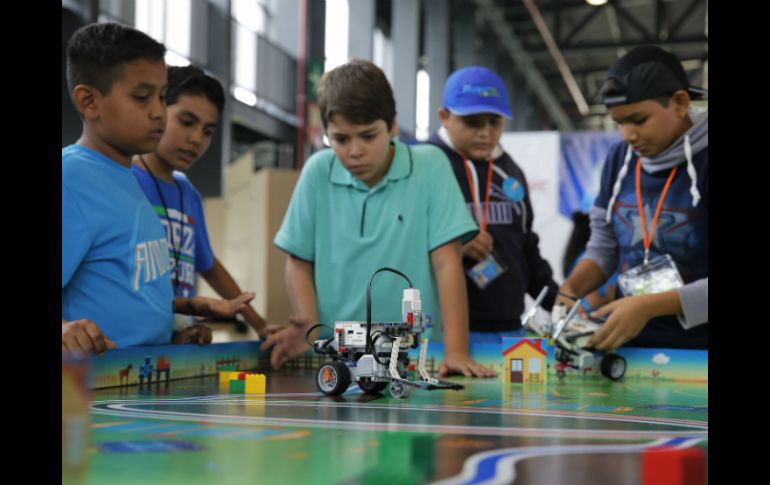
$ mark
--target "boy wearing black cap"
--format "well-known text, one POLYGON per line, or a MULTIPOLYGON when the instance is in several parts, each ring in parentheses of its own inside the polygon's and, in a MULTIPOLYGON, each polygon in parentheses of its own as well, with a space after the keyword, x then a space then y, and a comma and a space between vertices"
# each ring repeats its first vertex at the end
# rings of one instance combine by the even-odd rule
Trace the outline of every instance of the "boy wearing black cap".
MULTIPOLYGON (((608 316, 607 321, 588 343, 598 349, 613 349, 625 344, 642 347, 707 348, 708 294, 708 110, 691 107, 691 100, 705 98, 706 91, 691 86, 681 65, 673 55, 653 46, 643 46, 634 49, 612 65, 600 93, 610 115, 619 125, 624 141, 612 148, 603 169, 600 191, 590 211, 591 233, 585 256, 559 290, 564 294, 581 297, 598 287, 617 267, 621 274, 618 279, 619 289, 625 296, 590 314, 596 317, 608 316)), ((559 295, 557 302, 574 303, 559 295)))
POLYGON ((532 231, 533 215, 525 174, 499 144, 506 118, 512 118, 504 82, 495 72, 481 66, 472 66, 456 70, 445 82, 443 106, 439 111, 442 126, 428 141, 443 150, 449 159, 470 211, 480 228, 479 234, 463 246, 463 265, 469 280, 466 285, 469 303, 471 342, 501 342, 505 336, 523 336, 520 317, 524 310, 524 296, 527 292, 535 298, 544 286, 552 288, 542 305, 549 309, 553 303, 558 285, 554 282, 550 265, 541 257, 538 247, 539 237, 532 231))

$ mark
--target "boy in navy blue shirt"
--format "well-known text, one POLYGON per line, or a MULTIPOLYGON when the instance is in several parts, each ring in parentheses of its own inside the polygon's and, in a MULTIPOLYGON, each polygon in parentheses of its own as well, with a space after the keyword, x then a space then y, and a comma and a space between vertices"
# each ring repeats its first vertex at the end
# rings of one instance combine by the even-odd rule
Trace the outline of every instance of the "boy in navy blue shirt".
POLYGON ((463 267, 469 276, 466 280, 470 318, 470 341, 500 343, 504 337, 524 336, 525 332, 519 319, 524 311, 524 297, 528 292, 534 299, 545 285, 552 289, 542 303, 549 310, 553 303, 558 286, 553 279, 551 265, 540 255, 538 235, 532 230, 534 215, 525 176, 520 166, 499 145, 506 118, 512 117, 504 82, 495 72, 479 65, 456 70, 445 82, 443 106, 439 111, 442 127, 428 139, 447 155, 468 207, 480 228, 478 235, 463 245, 463 267))
MULTIPOLYGON (((653 46, 642 46, 632 50, 612 65, 600 93, 611 117, 619 124, 623 141, 612 148, 602 171, 600 192, 590 210, 591 234, 584 257, 560 289, 563 294, 580 297, 596 289, 617 269, 619 289, 625 296, 596 310, 591 316, 609 318, 588 343, 598 349, 613 349, 625 344, 644 347, 708 348, 708 112, 691 106, 691 99, 700 99, 706 94, 704 90, 691 86, 680 63, 673 55, 653 46)), ((574 300, 561 296, 556 300, 571 305, 574 300)))

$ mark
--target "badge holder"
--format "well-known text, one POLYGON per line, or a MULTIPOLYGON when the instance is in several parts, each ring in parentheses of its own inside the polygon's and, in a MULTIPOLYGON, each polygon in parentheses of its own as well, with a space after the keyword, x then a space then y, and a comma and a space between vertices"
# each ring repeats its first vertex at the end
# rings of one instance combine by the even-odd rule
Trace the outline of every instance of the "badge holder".
POLYGON ((478 263, 468 270, 467 274, 479 289, 483 290, 497 278, 508 269, 495 257, 494 250, 487 257, 486 259, 478 263))
POLYGON ((619 275, 617 281, 619 286, 625 295, 633 296, 660 293, 681 287, 683 286, 683 281, 670 255, 666 254, 655 258, 648 263, 637 266, 619 275))

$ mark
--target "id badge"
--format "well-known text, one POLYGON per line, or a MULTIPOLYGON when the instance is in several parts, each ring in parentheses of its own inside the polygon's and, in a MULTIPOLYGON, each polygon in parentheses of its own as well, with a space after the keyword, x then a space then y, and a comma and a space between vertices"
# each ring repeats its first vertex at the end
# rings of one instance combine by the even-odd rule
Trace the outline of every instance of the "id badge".
POLYGON ((670 255, 666 254, 655 258, 648 263, 637 266, 619 275, 617 281, 624 294, 631 296, 660 293, 681 287, 683 286, 683 281, 670 255))
POLYGON ((486 259, 478 263, 468 270, 467 274, 480 290, 486 288, 489 284, 506 271, 507 268, 502 265, 495 257, 493 252, 488 255, 486 259))

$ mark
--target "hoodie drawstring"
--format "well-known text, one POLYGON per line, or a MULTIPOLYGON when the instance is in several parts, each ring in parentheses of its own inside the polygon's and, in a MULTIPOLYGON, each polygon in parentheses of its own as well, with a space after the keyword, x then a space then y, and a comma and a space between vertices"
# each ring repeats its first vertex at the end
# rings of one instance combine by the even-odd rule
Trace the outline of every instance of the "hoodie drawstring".
POLYGON ((622 179, 626 176, 633 151, 631 145, 629 144, 622 167, 621 168, 613 188, 612 194, 610 198, 605 217, 606 223, 610 222, 612 214, 612 208, 620 191, 622 179))
MULTIPOLYGON (((697 173, 692 158, 692 149, 689 134, 684 137, 684 152, 687 163, 687 173, 691 180, 690 193, 692 197, 692 206, 696 207, 701 198, 697 185, 697 173)), ((607 208, 605 218, 606 224, 611 221, 613 207, 621 188, 621 183, 628 171, 628 167, 632 156, 633 150, 631 145, 629 145, 625 156, 624 161, 614 185, 612 193, 607 208)))
POLYGON ((690 142, 689 134, 685 136, 684 143, 684 151, 687 162, 687 172, 691 180, 690 192, 693 200, 692 203, 693 207, 696 207, 701 197, 697 187, 697 173, 692 160, 692 148, 690 142))

